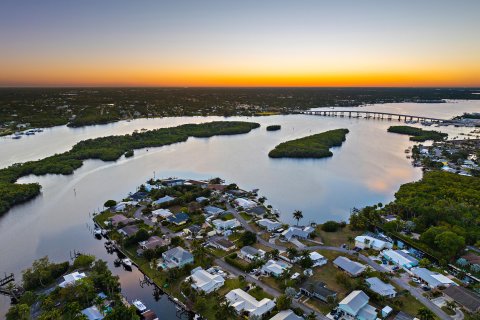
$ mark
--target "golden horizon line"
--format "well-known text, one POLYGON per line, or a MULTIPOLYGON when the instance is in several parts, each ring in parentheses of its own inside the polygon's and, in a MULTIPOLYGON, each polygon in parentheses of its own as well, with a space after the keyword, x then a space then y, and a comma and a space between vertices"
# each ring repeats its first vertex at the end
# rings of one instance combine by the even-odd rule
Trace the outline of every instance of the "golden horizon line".
POLYGON ((130 84, 123 85, 115 84, 111 85, 99 84, 76 84, 68 85, 70 84, 58 85, 42 85, 0 85, 0 89, 9 89, 36 88, 40 89, 43 88, 50 89, 58 88, 56 89, 67 88, 153 88, 166 89, 173 88, 171 89, 196 88, 201 89, 216 88, 220 89, 237 88, 253 89, 258 88, 308 88, 328 89, 329 88, 379 88, 379 89, 383 88, 388 89, 388 88, 421 89, 435 89, 439 88, 446 89, 450 88, 455 89, 457 88, 462 89, 480 89, 480 85, 410 85, 344 85, 346 86, 338 85, 223 85, 161 85, 134 85, 130 84))

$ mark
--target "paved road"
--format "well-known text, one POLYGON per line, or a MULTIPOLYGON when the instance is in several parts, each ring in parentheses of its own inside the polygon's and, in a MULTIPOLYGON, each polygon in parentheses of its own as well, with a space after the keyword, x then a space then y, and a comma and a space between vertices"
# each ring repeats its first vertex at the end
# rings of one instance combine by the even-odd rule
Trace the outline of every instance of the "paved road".
MULTIPOLYGON (((431 301, 422 295, 422 292, 408 284, 408 280, 392 277, 392 281, 402 288, 409 291, 416 299, 433 312, 442 320, 451 320, 453 319, 431 301)), ((311 251, 318 250, 324 250, 340 252, 350 255, 356 255, 359 259, 367 264, 375 270, 381 272, 389 272, 388 270, 366 256, 359 254, 352 250, 348 250, 340 247, 335 247, 320 245, 315 246, 308 246, 303 249, 311 251)), ((240 222, 243 227, 247 230, 254 232, 253 228, 249 225, 237 211, 231 207, 227 208, 240 222)), ((288 248, 277 244, 273 244, 259 237, 258 238, 259 243, 280 251, 284 251, 288 248)), ((268 292, 266 288, 271 288, 267 286, 262 282, 251 277, 249 278, 254 279, 256 283, 268 292)), ((304 305, 296 303, 301 307, 311 310, 311 309, 304 305)), ((320 316, 323 318, 328 319, 323 315, 320 316)))
MULTIPOLYGON (((274 288, 269 286, 263 282, 240 270, 234 267, 222 260, 218 258, 214 262, 223 269, 234 275, 238 277, 240 275, 244 276, 247 281, 255 284, 263 289, 267 293, 272 296, 277 297, 281 295, 282 293, 274 288)), ((329 320, 326 316, 301 303, 297 301, 293 300, 291 306, 301 308, 307 315, 313 312, 315 313, 318 319, 329 320)))

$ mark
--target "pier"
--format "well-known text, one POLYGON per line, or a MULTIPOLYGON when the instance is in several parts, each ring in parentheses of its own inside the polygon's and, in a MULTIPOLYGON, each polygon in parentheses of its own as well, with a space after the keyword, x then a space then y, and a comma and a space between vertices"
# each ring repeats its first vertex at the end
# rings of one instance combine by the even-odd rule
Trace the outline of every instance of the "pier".
POLYGON ((0 280, 0 294, 8 296, 12 299, 13 302, 17 302, 18 300, 24 292, 23 288, 20 287, 15 284, 15 280, 13 272, 9 275, 5 274, 5 276, 1 279, 0 280))
POLYGON ((324 110, 320 111, 297 111, 301 114, 311 115, 333 117, 340 117, 374 119, 380 119, 404 121, 416 121, 420 122, 441 123, 454 122, 451 120, 443 119, 424 116, 411 115, 407 114, 403 114, 384 112, 371 111, 353 110, 324 110))

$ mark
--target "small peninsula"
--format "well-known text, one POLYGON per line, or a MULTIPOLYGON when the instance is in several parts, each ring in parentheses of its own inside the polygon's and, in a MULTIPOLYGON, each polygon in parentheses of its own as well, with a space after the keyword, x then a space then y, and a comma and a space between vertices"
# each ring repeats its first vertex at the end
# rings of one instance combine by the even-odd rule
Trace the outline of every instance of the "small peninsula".
POLYGON ((319 158, 330 157, 334 154, 329 150, 332 147, 341 146, 346 138, 346 134, 350 131, 347 129, 334 129, 336 130, 331 130, 321 133, 293 140, 281 143, 268 153, 269 157, 274 158, 319 158))
POLYGON ((422 142, 429 140, 437 141, 441 141, 447 138, 448 134, 437 131, 431 130, 424 130, 420 128, 409 126, 390 126, 387 131, 392 133, 396 133, 400 134, 409 135, 411 141, 422 142))

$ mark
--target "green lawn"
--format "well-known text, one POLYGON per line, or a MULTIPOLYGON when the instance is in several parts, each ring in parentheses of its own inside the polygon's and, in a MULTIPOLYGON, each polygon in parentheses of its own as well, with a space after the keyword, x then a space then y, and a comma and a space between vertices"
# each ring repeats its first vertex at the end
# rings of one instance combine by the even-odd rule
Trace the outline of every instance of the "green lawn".
POLYGON ((348 240, 362 234, 362 232, 358 231, 352 231, 348 225, 336 232, 326 232, 321 229, 321 225, 316 227, 316 233, 320 239, 315 239, 323 242, 327 246, 333 246, 338 247, 344 244, 348 244, 346 245, 353 246, 348 240))

